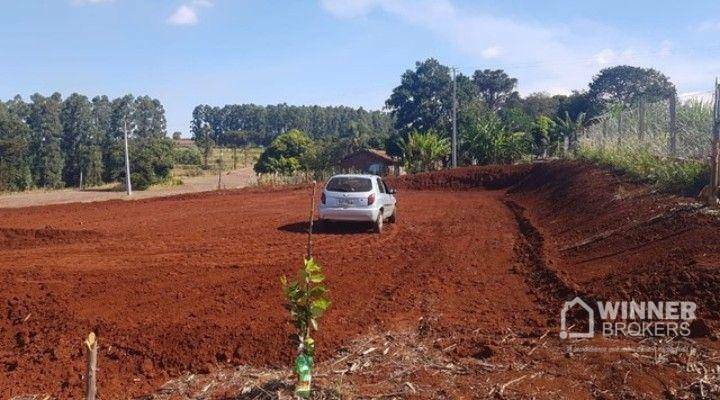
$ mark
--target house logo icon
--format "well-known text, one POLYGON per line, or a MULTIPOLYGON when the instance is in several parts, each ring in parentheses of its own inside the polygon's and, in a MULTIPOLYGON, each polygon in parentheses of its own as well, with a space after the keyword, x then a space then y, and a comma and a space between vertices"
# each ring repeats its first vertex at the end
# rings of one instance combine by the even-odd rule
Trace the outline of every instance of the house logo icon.
POLYGON ((592 338, 594 335, 594 310, 584 301, 580 297, 576 297, 572 300, 564 303, 564 305, 561 311, 561 324, 560 337, 561 339, 576 338, 592 338), (586 311, 588 316, 588 330, 585 332, 572 332, 568 331, 567 320, 567 313, 577 306, 580 307, 586 311))

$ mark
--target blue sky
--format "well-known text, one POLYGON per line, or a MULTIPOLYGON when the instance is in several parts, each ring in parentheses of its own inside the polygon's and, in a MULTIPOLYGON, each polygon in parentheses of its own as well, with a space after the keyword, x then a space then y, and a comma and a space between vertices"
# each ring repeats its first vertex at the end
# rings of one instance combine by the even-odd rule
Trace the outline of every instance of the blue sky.
POLYGON ((683 93, 711 90, 713 78, 720 74, 720 5, 715 1, 575 1, 351 0, 254 0, 4 0, 0 23, 0 97, 6 99, 20 93, 24 98, 35 92, 118 96, 126 93, 145 94, 161 99, 167 110, 168 130, 187 133, 191 113, 196 104, 276 103, 362 106, 371 109, 380 109, 402 73, 418 60, 433 57, 470 75, 475 69, 502 68, 519 79, 520 92, 564 93, 583 88, 602 67, 625 64, 656 67, 667 74, 683 93))

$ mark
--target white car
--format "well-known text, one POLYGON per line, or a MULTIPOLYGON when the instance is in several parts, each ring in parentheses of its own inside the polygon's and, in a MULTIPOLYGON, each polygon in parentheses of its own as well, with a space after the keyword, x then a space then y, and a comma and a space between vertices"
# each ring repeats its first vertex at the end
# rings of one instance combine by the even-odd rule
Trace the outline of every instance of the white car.
POLYGON ((321 196, 321 202, 319 206, 319 217, 321 221, 348 221, 373 222, 375 232, 381 233, 384 221, 394 223, 396 219, 396 202, 394 189, 389 189, 379 176, 371 175, 343 174, 333 176, 327 183, 321 196))

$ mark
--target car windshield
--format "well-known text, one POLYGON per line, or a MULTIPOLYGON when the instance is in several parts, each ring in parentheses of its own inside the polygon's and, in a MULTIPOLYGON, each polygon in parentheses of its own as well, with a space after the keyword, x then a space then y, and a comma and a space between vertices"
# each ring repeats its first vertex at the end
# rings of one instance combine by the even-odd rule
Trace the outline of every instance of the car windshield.
POLYGON ((358 177, 333 177, 328 183, 325 190, 336 192, 367 192, 372 190, 372 183, 370 179, 358 177))

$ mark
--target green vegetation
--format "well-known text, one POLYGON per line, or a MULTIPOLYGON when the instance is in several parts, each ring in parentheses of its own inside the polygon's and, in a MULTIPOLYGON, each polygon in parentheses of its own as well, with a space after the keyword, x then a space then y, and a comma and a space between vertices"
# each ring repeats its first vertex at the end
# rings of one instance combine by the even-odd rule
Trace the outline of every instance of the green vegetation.
POLYGON ((382 146, 387 138, 393 131, 391 118, 387 113, 379 111, 369 111, 342 106, 334 107, 306 106, 293 106, 285 104, 263 106, 251 104, 212 107, 207 105, 198 105, 193 112, 192 127, 193 138, 201 149, 210 146, 237 147, 250 146, 268 146, 278 136, 290 130, 295 129, 302 131, 314 140, 334 138, 359 142, 364 146, 375 147, 382 146))
POLYGON ((293 129, 275 138, 270 145, 264 150, 254 168, 257 173, 275 173, 285 175, 291 175, 302 169, 307 170, 308 162, 313 146, 313 142, 307 134, 296 129, 293 129))
POLYGON ((65 99, 57 92, 48 97, 35 93, 27 103, 19 96, 0 104, 0 191, 14 191, 35 188, 59 188, 67 186, 94 186, 112 182, 123 182, 125 173, 123 146, 123 135, 127 131, 133 164, 131 178, 139 189, 168 179, 174 159, 170 156, 173 144, 166 136, 165 110, 159 101, 146 96, 134 97, 130 95, 110 101, 106 96, 98 96, 92 99, 75 93, 65 99))
POLYGON ((491 113, 481 118, 463 129, 462 134, 464 152, 463 156, 473 164, 496 164, 516 162, 529 155, 532 147, 531 136, 523 132, 514 132, 503 124, 502 120, 496 115, 491 113))
POLYGON ((195 165, 200 166, 203 162, 203 157, 201 153, 198 148, 192 147, 187 148, 185 147, 176 147, 173 151, 173 158, 175 163, 181 165, 195 165))
POLYGON ((409 134, 407 138, 401 145, 406 169, 412 173, 432 171, 438 169, 440 162, 449 155, 451 150, 448 138, 442 138, 434 132, 430 131, 422 133, 416 131, 409 134))
POLYGON ((646 150, 642 149, 627 150, 581 147, 578 153, 578 158, 602 165, 607 166, 626 174, 632 179, 639 182, 650 184, 662 191, 690 196, 697 196, 703 187, 709 180, 709 168, 707 163, 694 160, 677 160, 658 157, 646 150))
POLYGON ((314 364, 315 343, 310 334, 312 330, 318 331, 319 325, 318 320, 330 306, 330 302, 326 296, 327 290, 322 283, 325 279, 320 266, 312 258, 304 260, 304 266, 299 271, 297 281, 288 282, 287 278, 283 276, 281 280, 286 301, 286 307, 290 313, 291 321, 296 331, 298 343, 298 355, 295 362, 295 371, 298 377, 298 381, 295 392, 299 397, 306 398, 310 397, 312 369, 314 364))
POLYGON ((166 138, 159 138, 155 139, 148 139, 142 146, 138 146, 131 154, 131 178, 134 188, 141 190, 145 190, 154 184, 166 182, 171 178, 171 172, 174 164, 173 153, 173 146, 172 141, 166 138))

